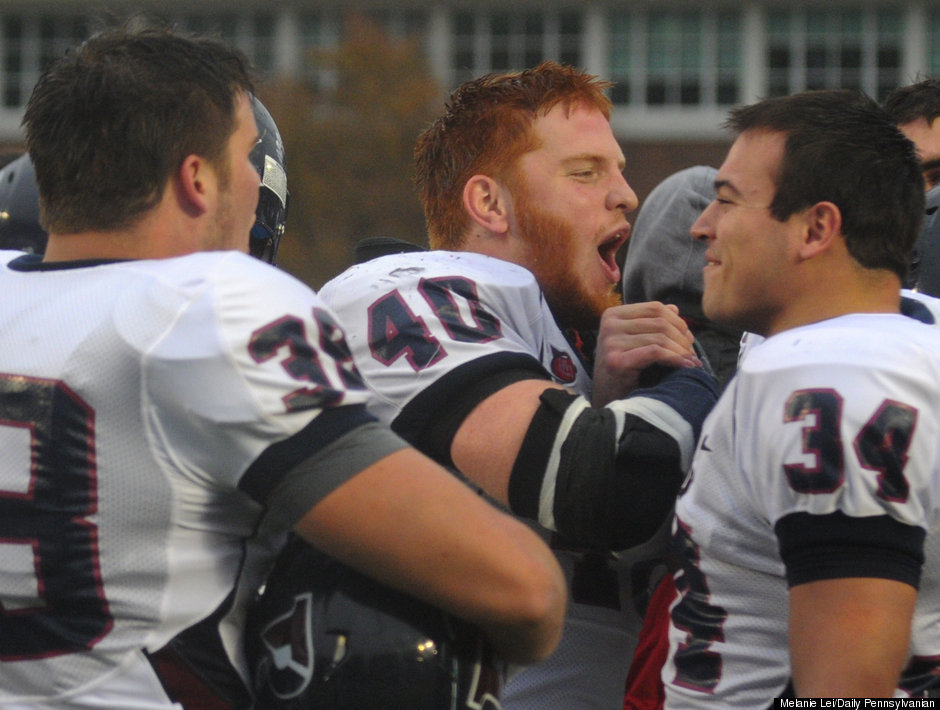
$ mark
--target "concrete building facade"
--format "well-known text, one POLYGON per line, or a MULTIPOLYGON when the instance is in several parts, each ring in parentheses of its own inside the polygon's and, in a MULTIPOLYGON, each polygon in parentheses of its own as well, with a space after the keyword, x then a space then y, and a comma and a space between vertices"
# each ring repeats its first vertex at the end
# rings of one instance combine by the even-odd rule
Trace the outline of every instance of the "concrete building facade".
POLYGON ((630 176, 641 196, 670 171, 693 163, 720 161, 727 143, 720 127, 729 106, 765 96, 823 87, 859 87, 879 99, 896 86, 940 71, 940 2, 925 0, 869 0, 813 2, 786 0, 517 0, 500 2, 449 0, 198 0, 138 0, 6 0, 0 4, 0 141, 16 143, 23 104, 45 62, 107 21, 139 13, 158 15, 190 30, 217 32, 243 49, 264 76, 294 75, 328 88, 333 77, 316 63, 314 50, 335 47, 343 38, 345 14, 355 11, 369 15, 392 34, 417 38, 437 79, 444 88, 488 71, 525 68, 547 58, 568 62, 613 81, 614 127, 632 163, 645 169, 630 176))

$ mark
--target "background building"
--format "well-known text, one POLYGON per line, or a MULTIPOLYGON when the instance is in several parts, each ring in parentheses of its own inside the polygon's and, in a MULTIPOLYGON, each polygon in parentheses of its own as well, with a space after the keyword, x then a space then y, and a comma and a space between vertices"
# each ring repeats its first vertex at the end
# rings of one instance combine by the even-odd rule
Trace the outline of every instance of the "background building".
MULTIPOLYGON (((525 68, 548 58, 572 64, 616 82, 610 94, 615 106, 613 125, 628 158, 627 177, 642 199, 666 174, 695 163, 719 163, 728 145, 720 127, 729 106, 765 96, 826 87, 860 88, 880 99, 891 88, 940 71, 940 0, 834 0, 823 3, 788 0, 574 0, 503 0, 499 2, 452 0, 161 0, 157 2, 118 0, 0 0, 0 141, 16 149, 22 107, 44 64, 103 24, 139 12, 161 17, 190 30, 215 32, 243 49, 268 81, 301 86, 324 107, 340 108, 329 96, 344 87, 344 68, 323 58, 341 49, 362 26, 349 21, 350 15, 366 16, 394 40, 412 40, 425 64, 401 65, 400 71, 427 72, 442 92, 467 78, 491 71, 525 68)), ((397 58, 374 56, 372 70, 386 77, 397 68, 379 66, 397 58)), ((282 101, 275 116, 280 125, 291 105, 282 101)), ((287 135, 288 161, 296 154, 287 135)))

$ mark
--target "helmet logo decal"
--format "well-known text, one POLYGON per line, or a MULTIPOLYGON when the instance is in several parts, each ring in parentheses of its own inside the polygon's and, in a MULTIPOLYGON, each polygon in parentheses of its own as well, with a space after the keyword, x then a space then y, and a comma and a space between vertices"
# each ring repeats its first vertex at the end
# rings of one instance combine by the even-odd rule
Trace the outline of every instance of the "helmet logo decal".
POLYGON ((262 186, 269 188, 276 197, 280 200, 281 206, 286 208, 287 204, 287 193, 288 193, 286 172, 280 163, 269 155, 264 155, 264 169, 261 177, 261 181, 262 186))
POLYGON ((326 707, 345 710, 502 710, 501 697, 508 669, 476 626, 358 573, 296 538, 289 543, 250 610, 246 622, 246 657, 252 669, 252 686, 258 708, 295 710, 326 707))
POLYGON ((571 383, 576 379, 577 373, 576 367, 570 354, 551 346, 552 354, 551 371, 555 378, 564 383, 571 383))
POLYGON ((258 672, 266 673, 269 687, 278 698, 287 699, 297 697, 307 688, 313 676, 314 657, 311 627, 312 593, 307 592, 295 596, 293 608, 287 613, 276 618, 262 630, 261 636, 265 651, 265 657, 258 672))
POLYGON ((503 684, 503 673, 497 668, 502 665, 490 647, 484 644, 481 637, 477 642, 477 661, 474 665, 472 677, 465 706, 470 710, 503 710, 499 698, 503 684))

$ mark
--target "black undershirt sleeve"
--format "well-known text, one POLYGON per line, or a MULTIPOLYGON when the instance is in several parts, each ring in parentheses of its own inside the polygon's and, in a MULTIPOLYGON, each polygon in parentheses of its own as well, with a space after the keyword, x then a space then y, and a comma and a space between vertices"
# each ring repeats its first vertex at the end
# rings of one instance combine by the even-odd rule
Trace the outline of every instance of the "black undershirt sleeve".
POLYGON ((409 402, 392 424, 392 429, 415 447, 445 466, 453 467, 451 456, 451 444, 459 427, 474 408, 488 397, 507 386, 521 380, 540 379, 551 381, 540 362, 528 355, 503 352, 476 359, 461 365, 425 389, 409 402))
POLYGON ((775 526, 781 557, 785 565, 789 587, 819 580, 856 577, 873 577, 897 580, 917 588, 924 559, 923 549, 926 531, 919 527, 902 523, 889 516, 853 517, 837 511, 826 515, 814 515, 807 513, 793 513, 779 520, 775 526))

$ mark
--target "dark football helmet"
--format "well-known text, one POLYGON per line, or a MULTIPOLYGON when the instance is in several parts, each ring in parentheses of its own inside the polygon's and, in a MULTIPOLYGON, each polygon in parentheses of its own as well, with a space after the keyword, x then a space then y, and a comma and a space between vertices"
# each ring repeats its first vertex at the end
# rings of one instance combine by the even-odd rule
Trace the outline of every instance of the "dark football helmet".
POLYGON ((24 153, 0 169, 0 249, 12 249, 41 254, 45 251, 48 235, 40 223, 38 193, 34 169, 28 154, 24 153))
POLYGON ((252 255, 271 264, 275 263, 280 239, 285 230, 289 198, 284 147, 279 130, 272 116, 257 97, 252 96, 250 100, 261 140, 250 154, 251 161, 261 178, 259 200, 256 212, 256 220, 251 231, 249 247, 252 255))
POLYGON ((497 710, 505 672, 476 628, 441 611, 371 580, 321 553, 299 539, 292 539, 280 556, 266 584, 249 611, 246 633, 247 653, 259 709, 278 710, 497 710))
POLYGON ((913 251, 906 285, 931 296, 940 296, 940 185, 929 190, 926 195, 926 211, 921 233, 913 251))

